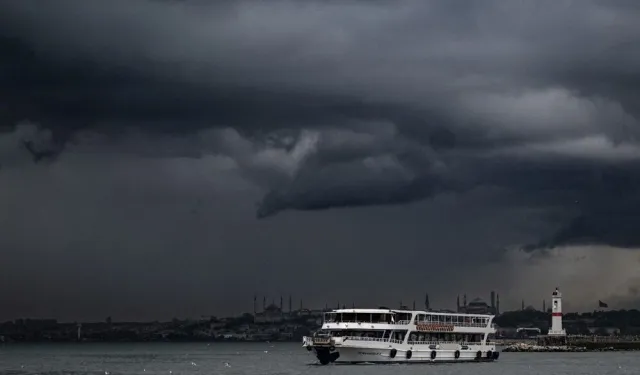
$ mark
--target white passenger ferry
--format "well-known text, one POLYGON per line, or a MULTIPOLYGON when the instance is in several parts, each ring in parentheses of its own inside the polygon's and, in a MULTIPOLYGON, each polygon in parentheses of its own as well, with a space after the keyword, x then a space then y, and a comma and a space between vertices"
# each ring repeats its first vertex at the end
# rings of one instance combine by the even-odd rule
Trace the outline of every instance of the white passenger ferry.
POLYGON ((303 347, 316 356, 320 363, 324 365, 331 363, 430 363, 453 362, 495 361, 499 355, 494 342, 487 341, 496 333, 492 323, 494 315, 480 315, 385 309, 340 309, 325 313, 322 328, 312 336, 303 337, 303 347))

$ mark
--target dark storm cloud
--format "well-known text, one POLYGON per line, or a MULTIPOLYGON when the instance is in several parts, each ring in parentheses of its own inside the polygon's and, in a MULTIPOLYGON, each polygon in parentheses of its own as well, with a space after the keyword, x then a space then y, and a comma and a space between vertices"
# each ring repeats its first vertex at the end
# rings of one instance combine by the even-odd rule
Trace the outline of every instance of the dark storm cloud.
MULTIPOLYGON (((269 253, 281 249, 293 258, 309 247, 309 253, 334 246, 329 237, 375 253, 402 246, 416 255, 424 248, 415 237, 449 253, 459 252, 474 260, 503 259, 495 250, 514 244, 530 243, 532 248, 585 244, 637 247, 640 243, 633 226, 640 211, 636 162, 640 161, 638 114, 640 50, 640 5, 630 1, 440 1, 408 0, 392 2, 352 1, 124 1, 61 0, 54 2, 0 0, 0 178, 13 183, 4 185, 17 221, 5 217, 4 227, 29 222, 27 212, 69 212, 68 224, 58 219, 33 224, 61 249, 86 247, 92 236, 121 239, 112 243, 120 257, 136 248, 216 248, 222 240, 235 254, 258 243, 269 253), (40 152, 64 150, 55 161, 35 165, 22 143, 31 140, 40 152), (258 217, 278 216, 255 222, 243 222, 256 199, 258 217), (395 218, 372 223, 371 205, 395 218), (85 243, 67 243, 78 225, 83 228, 85 243), (425 219, 413 207, 423 207, 457 215, 435 214, 425 219), (468 243, 444 234, 451 226, 468 236, 468 243), (146 222, 139 234, 130 230, 129 217, 146 222), (198 207, 191 195, 220 201, 198 207), (358 206, 358 210, 335 210, 345 217, 336 221, 332 208, 358 206), (101 212, 108 205, 103 222, 89 213, 101 212), (216 221, 212 230, 198 215, 216 221), (66 208, 68 199, 86 208, 66 208), (522 219, 522 231, 508 227, 522 219), (192 185, 205 186, 214 192, 202 192, 192 185), (148 216, 142 207, 155 206, 148 216), (311 229, 330 227, 325 234, 311 229)), ((195 267, 201 280, 214 283, 203 264, 220 262, 220 269, 232 269, 236 258, 211 257, 183 268, 195 267)), ((247 267, 258 273, 267 256, 252 260, 247 267)), ((24 250, 25 238, 5 245, 24 250)), ((149 285, 156 281, 156 274, 148 276, 149 285)), ((346 248, 333 254, 349 256, 346 248)))
POLYGON ((375 156, 362 153, 345 162, 332 160, 352 151, 349 144, 330 150, 314 150, 319 154, 301 163, 285 186, 273 186, 257 213, 261 217, 286 209, 319 209, 341 206, 403 203, 432 196, 435 186, 444 191, 450 177, 432 174, 433 163, 456 163, 449 153, 479 152, 512 145, 603 135, 617 142, 633 141, 638 135, 637 122, 633 115, 637 102, 636 66, 640 59, 636 38, 640 30, 634 21, 640 10, 633 3, 571 2, 485 2, 481 3, 405 1, 393 4, 354 1, 338 3, 321 1, 289 2, 181 2, 159 1, 109 3, 68 0, 44 5, 30 1, 3 3, 2 37, 5 117, 11 120, 32 116, 59 135, 108 122, 107 129, 133 123, 149 132, 188 132, 208 126, 231 126, 248 135, 284 128, 352 127, 354 123, 389 121, 398 133, 384 141, 412 145, 406 150, 397 148, 375 156), (420 147, 436 152, 421 161, 407 163, 420 147))
MULTIPOLYGON (((569 221, 552 236, 528 247, 530 248, 553 247, 574 244, 603 244, 620 247, 632 248, 637 247, 640 242, 640 236, 634 228, 640 217, 640 194, 636 191, 640 183, 640 168, 634 163, 627 165, 612 166, 595 171, 582 173, 581 179, 576 179, 573 188, 568 188, 571 195, 562 192, 567 202, 573 202, 573 209, 570 204, 563 205, 567 211, 571 210, 569 221)), ((568 182, 559 186, 569 186, 568 182)), ((565 176, 571 172, 567 171, 565 176)))

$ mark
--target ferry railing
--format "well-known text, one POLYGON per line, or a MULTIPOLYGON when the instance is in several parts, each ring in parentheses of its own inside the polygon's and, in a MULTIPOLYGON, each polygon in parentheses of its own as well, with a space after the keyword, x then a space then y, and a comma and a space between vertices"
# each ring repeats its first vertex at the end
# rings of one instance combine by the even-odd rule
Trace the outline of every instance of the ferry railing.
POLYGON ((409 339, 408 344, 415 345, 433 345, 448 344, 469 345, 480 345, 483 343, 479 342, 471 342, 449 341, 414 341, 410 340, 409 339))
POLYGON ((473 327, 484 328, 488 328, 487 324, 485 323, 471 323, 461 322, 457 322, 455 323, 451 323, 455 326, 464 327, 473 327))
POLYGON ((484 328, 489 328, 486 323, 481 323, 459 322, 447 322, 427 321, 417 321, 416 324, 433 324, 452 325, 458 327, 465 327, 484 328))
POLYGON ((392 324, 401 325, 407 325, 411 324, 411 320, 401 320, 394 323, 390 323, 392 324))
POLYGON ((343 342, 351 340, 354 341, 361 341, 382 342, 387 342, 399 344, 401 344, 404 342, 401 340, 392 339, 384 338, 367 337, 357 336, 344 336, 343 338, 343 342))
POLYGON ((347 320, 343 320, 341 321, 324 321, 324 323, 343 323, 354 324, 352 323, 361 324, 379 324, 398 325, 407 325, 411 324, 411 320, 401 320, 396 322, 382 321, 363 321, 347 320))

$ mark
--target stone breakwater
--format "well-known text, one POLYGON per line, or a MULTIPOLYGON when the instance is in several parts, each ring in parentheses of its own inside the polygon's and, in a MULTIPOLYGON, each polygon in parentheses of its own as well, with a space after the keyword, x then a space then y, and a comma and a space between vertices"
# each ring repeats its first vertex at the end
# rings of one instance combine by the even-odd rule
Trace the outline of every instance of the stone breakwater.
POLYGON ((506 352, 594 352, 617 351, 640 351, 640 342, 631 342, 629 343, 584 343, 580 345, 553 346, 541 345, 534 345, 522 343, 513 344, 506 347, 501 351, 506 352))
POLYGON ((504 352, 587 352, 587 347, 569 346, 551 346, 533 345, 522 343, 510 345, 501 350, 504 352))

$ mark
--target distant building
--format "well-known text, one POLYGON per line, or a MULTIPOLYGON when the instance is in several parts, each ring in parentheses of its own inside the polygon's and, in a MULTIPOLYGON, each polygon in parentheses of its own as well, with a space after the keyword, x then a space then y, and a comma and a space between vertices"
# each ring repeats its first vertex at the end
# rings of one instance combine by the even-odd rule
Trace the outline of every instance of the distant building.
POLYGON ((541 335, 541 331, 539 328, 535 327, 520 327, 516 329, 516 337, 519 338, 533 338, 537 337, 541 335))
POLYGON ((516 338, 517 328, 513 327, 497 327, 496 330, 496 337, 499 338, 516 338))
POLYGON ((17 319, 13 322, 18 326, 22 326, 28 329, 36 330, 49 329, 53 329, 57 327, 58 323, 56 319, 17 319))
POLYGON ((476 298, 467 304, 463 306, 458 306, 458 313, 479 314, 495 314, 496 308, 491 306, 486 302, 480 298, 476 298))
POLYGON ((272 304, 266 307, 265 307, 263 311, 259 313, 254 313, 254 323, 278 323, 284 321, 284 314, 281 309, 277 305, 272 304))

